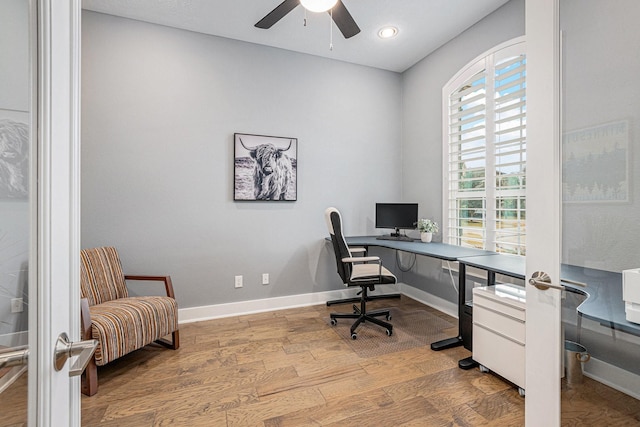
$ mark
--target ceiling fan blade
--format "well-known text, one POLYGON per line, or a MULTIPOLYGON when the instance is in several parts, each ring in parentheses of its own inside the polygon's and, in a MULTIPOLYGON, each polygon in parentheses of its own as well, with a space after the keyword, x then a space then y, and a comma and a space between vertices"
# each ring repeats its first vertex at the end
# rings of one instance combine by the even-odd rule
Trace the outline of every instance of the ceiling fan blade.
POLYGON ((285 0, 269 13, 257 23, 256 22, 255 27, 263 29, 267 29, 271 27, 286 15, 299 5, 299 0, 285 0))
POLYGON ((338 0, 332 11, 332 16, 333 20, 342 33, 345 38, 347 39, 356 35, 361 31, 352 16, 347 9, 342 1, 343 0, 338 0))

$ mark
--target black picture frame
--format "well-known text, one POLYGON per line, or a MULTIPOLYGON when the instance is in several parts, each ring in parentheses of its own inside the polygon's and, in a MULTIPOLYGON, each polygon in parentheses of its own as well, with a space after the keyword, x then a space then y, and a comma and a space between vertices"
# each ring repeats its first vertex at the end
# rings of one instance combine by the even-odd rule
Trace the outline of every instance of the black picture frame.
POLYGON ((297 200, 297 176, 298 138, 260 135, 243 133, 234 133, 234 201, 278 201, 291 202, 297 200))

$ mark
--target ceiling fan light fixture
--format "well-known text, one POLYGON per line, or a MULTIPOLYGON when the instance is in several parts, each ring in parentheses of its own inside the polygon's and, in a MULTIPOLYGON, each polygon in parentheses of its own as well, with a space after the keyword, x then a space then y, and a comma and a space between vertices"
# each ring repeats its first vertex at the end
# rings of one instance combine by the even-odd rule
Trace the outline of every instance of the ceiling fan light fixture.
POLYGON ((300 0, 300 4, 306 9, 312 12, 325 12, 333 8, 336 4, 338 0, 300 0))
POLYGON ((378 36, 383 39, 386 39, 394 37, 398 34, 398 29, 395 27, 391 26, 387 26, 382 28, 378 31, 378 36))

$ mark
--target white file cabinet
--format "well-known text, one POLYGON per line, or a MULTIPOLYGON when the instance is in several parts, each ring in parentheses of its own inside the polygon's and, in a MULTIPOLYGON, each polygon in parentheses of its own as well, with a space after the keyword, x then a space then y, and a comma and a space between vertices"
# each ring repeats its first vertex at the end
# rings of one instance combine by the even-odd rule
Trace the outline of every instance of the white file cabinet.
POLYGON ((485 372, 492 371, 518 386, 520 395, 524 397, 525 383, 525 299, 524 288, 515 285, 505 284, 499 284, 494 286, 473 288, 473 359, 480 364, 480 371, 485 372))

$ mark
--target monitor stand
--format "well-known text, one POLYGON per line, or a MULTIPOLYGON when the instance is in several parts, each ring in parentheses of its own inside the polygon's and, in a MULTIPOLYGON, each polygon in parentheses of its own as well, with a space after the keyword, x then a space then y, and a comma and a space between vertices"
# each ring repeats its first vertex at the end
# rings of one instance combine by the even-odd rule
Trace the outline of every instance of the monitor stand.
POLYGON ((392 233, 388 235, 385 235, 376 237, 376 239, 381 240, 403 241, 411 241, 415 240, 405 235, 401 234, 399 228, 395 228, 395 232, 392 233))

